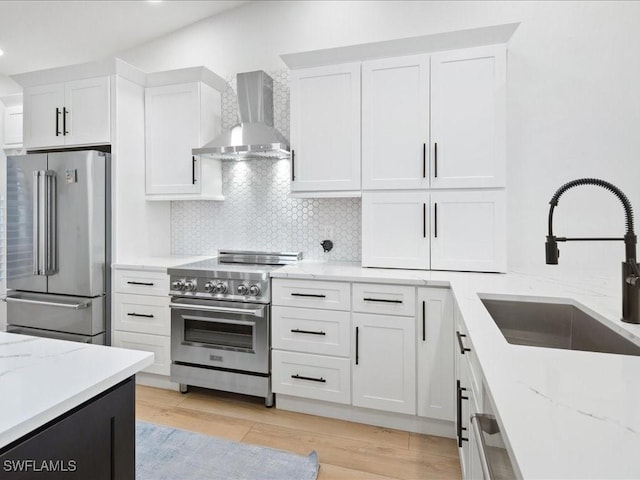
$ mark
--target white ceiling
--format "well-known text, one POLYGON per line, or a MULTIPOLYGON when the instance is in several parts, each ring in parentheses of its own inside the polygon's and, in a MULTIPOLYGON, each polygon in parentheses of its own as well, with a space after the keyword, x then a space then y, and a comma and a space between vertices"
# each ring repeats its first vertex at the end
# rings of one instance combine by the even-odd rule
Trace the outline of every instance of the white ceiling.
POLYGON ((1 0, 0 5, 0 49, 5 53, 0 58, 0 75, 8 75, 98 60, 129 49, 198 21, 250 2, 244 1, 173 1, 151 2, 144 0, 130 1, 12 1, 1 0))

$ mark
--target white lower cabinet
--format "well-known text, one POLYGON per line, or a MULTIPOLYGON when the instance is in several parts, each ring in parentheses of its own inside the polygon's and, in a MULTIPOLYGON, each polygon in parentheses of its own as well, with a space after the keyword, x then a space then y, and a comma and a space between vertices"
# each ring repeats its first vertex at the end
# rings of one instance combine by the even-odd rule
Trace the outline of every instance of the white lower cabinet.
POLYGON ((350 353, 350 313, 346 311, 335 311, 315 309, 272 306, 272 348, 279 350, 287 350, 308 353, 349 357, 350 353))
POLYGON ((145 372, 168 376, 170 373, 170 366, 171 362, 170 355, 170 338, 166 336, 154 335, 130 332, 116 330, 113 335, 113 346, 122 348, 138 350, 150 352, 154 354, 154 363, 141 371, 145 372))
POLYGON ((169 277, 165 272, 144 270, 116 269, 114 273, 115 292, 113 306, 113 329, 112 344, 116 347, 146 351, 154 353, 154 363, 141 371, 169 377, 171 360, 170 351, 170 314, 168 290, 169 282, 169 277))
POLYGON ((417 395, 418 399, 417 412, 419 416, 450 421, 454 421, 454 371, 453 298, 450 290, 443 288, 419 288, 417 295, 418 313, 417 346, 417 395))
POLYGON ((344 404, 350 404, 350 393, 351 378, 350 371, 350 360, 346 358, 306 354, 294 352, 274 350, 272 354, 272 387, 274 392, 332 402, 344 404))
MULTIPOLYGON (((366 421, 385 416, 406 422, 423 422, 451 426, 454 420, 453 297, 449 289, 378 283, 355 283, 334 281, 285 279, 275 278, 273 283, 272 330, 272 365, 273 391, 280 394, 348 405, 348 415, 360 415, 366 421), (301 297, 291 293, 310 295, 301 297), (410 418, 394 414, 414 416, 410 418)), ((321 412, 332 412, 331 406, 323 405, 321 412)), ((445 426, 441 434, 450 434, 445 426)))
POLYGON ((477 443, 473 424, 471 417, 475 414, 482 411, 482 401, 483 389, 480 371, 473 347, 470 342, 467 331, 459 311, 455 308, 454 315, 456 352, 455 356, 456 370, 456 391, 457 412, 456 425, 457 439, 463 479, 484 479, 480 457, 480 447, 477 443))
POLYGON ((415 317, 399 317, 369 314, 352 313, 353 334, 355 338, 355 359, 353 369, 353 405, 413 415, 416 413, 415 317))

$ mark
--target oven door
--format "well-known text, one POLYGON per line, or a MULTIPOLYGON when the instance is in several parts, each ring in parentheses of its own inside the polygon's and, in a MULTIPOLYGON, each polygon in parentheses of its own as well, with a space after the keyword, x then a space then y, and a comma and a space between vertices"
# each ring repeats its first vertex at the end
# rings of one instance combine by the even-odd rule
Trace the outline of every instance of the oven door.
POLYGON ((232 302, 176 297, 172 297, 171 308, 171 354, 172 362, 193 365, 266 374, 270 374, 269 338, 270 322, 268 305, 250 303, 232 302))

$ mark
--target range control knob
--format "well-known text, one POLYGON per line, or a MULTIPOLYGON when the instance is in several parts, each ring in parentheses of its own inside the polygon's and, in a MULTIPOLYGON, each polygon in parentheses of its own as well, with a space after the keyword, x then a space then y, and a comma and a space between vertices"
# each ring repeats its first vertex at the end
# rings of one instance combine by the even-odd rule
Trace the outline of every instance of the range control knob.
POLYGON ((186 281, 184 284, 184 290, 187 291, 194 291, 196 288, 196 286, 194 282, 192 281, 186 281))
POLYGON ((237 293, 241 295, 246 295, 248 291, 248 287, 246 285, 242 284, 239 284, 237 288, 237 293))
POLYGON ((260 295, 261 291, 260 287, 259 286, 254 284, 249 287, 249 291, 250 295, 255 296, 256 296, 260 295))
POLYGON ((183 290, 185 286, 185 285, 184 281, 180 280, 178 280, 172 282, 171 286, 173 290, 183 290))
POLYGON ((213 283, 211 282, 206 282, 204 288, 207 293, 211 293, 213 292, 215 287, 213 283))
POLYGON ((215 292, 219 294, 223 294, 227 292, 227 286, 225 283, 219 282, 215 287, 215 292))

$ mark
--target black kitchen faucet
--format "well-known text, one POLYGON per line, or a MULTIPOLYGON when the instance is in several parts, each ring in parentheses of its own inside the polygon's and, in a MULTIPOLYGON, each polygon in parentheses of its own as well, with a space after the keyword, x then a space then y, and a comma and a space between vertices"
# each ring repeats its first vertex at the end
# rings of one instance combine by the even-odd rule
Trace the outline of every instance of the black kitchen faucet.
POLYGON ((559 252, 556 242, 577 241, 624 241, 626 258, 622 265, 622 322, 640 324, 640 271, 636 259, 636 248, 637 238, 634 231, 632 206, 624 193, 618 188, 610 183, 600 179, 590 178, 582 178, 565 183, 555 192, 550 201, 550 207, 548 219, 548 232, 546 244, 546 264, 558 264, 559 252), (561 195, 568 189, 582 185, 592 185, 601 187, 613 193, 621 202, 624 208, 626 223, 626 232, 623 238, 578 238, 558 237, 554 236, 552 226, 554 210, 561 195))

